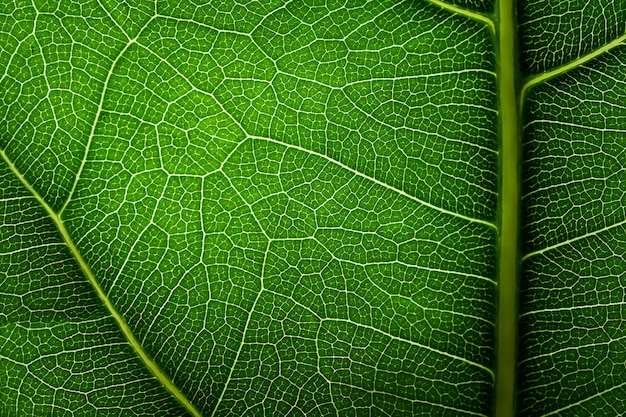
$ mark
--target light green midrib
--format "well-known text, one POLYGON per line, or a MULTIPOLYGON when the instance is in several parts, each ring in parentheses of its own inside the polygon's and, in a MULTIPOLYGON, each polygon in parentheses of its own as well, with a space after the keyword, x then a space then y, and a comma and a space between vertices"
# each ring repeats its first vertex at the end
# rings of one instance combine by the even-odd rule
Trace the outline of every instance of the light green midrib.
POLYGON ((516 21, 515 0, 497 0, 496 11, 493 17, 448 4, 440 0, 427 0, 444 9, 487 25, 493 35, 496 48, 496 65, 498 120, 500 136, 498 165, 499 179, 497 227, 498 231, 497 282, 497 319, 495 378, 493 405, 496 417, 507 417, 515 415, 515 395, 517 332, 517 291, 519 283, 519 246, 521 186, 521 109, 518 105, 521 96, 517 87, 520 77, 517 55, 516 21))
POLYGON ((500 141, 498 166, 500 182, 498 206, 498 224, 499 228, 497 270, 498 291, 497 295, 496 376, 494 403, 495 415, 499 417, 515 416, 515 392, 517 348, 517 295, 520 277, 519 258, 521 155, 520 123, 521 113, 518 107, 518 84, 520 77, 517 57, 516 18, 515 0, 499 0, 496 5, 496 67, 498 83, 497 89, 500 141))
POLYGON ((146 367, 151 374, 162 384, 167 391, 171 393, 180 404, 194 417, 201 417, 201 414, 184 394, 173 382, 150 356, 137 339, 124 319, 114 306, 98 282, 90 267, 84 259, 69 234, 61 218, 31 185, 7 156, 4 150, 0 149, 0 155, 12 172, 39 203, 44 209, 60 233, 64 242, 80 268, 109 313, 118 325, 122 333, 136 354, 146 367))

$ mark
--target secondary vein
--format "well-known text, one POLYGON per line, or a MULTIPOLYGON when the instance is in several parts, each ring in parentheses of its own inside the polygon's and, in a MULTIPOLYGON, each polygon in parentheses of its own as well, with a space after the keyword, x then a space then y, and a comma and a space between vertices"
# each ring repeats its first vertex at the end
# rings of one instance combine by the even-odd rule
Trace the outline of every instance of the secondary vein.
POLYGON ((307 153, 323 159, 344 169, 355 175, 365 179, 382 187, 397 193, 424 206, 442 213, 452 216, 474 223, 482 224, 491 228, 496 229, 496 225, 489 221, 464 215, 438 206, 416 197, 403 190, 386 183, 372 176, 367 175, 341 162, 326 155, 303 147, 267 137, 252 135, 247 135, 251 139, 260 140, 270 142, 307 153))
POLYGON ((0 156, 14 174, 24 186, 40 204, 58 229, 65 244, 74 258, 98 297, 117 324, 126 340, 149 371, 175 398, 193 417, 201 417, 201 414, 190 401, 149 355, 135 336, 123 317, 117 310, 100 285, 91 269, 76 246, 71 237, 61 218, 44 199, 32 186, 2 149, 0 149, 0 156))
POLYGON ((546 72, 528 77, 523 84, 519 97, 519 107, 521 110, 527 91, 531 88, 536 85, 570 71, 584 64, 609 51, 625 43, 626 41, 626 33, 608 43, 601 46, 586 54, 546 72))
POLYGON ((538 250, 528 253, 523 257, 521 261, 523 262, 532 257, 537 256, 549 251, 554 250, 560 247, 571 244, 577 241, 601 234, 603 233, 622 226, 626 226, 626 220, 622 221, 608 225, 600 229, 596 230, 559 242, 538 250))
POLYGON ((427 0, 427 1, 444 9, 460 15, 465 16, 477 21, 487 24, 492 34, 495 33, 495 25, 493 19, 483 14, 460 7, 455 5, 449 4, 443 1, 439 0, 427 0))

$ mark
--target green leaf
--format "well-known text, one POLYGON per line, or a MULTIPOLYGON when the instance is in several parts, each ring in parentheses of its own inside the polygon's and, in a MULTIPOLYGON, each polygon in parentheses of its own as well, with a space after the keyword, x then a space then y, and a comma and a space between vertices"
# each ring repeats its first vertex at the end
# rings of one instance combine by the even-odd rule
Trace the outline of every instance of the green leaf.
POLYGON ((626 327, 626 139, 626 3, 605 1, 458 0, 209 2, 92 0, 79 2, 5 0, 0 11, 0 415, 372 416, 377 415, 620 415, 626 412, 626 327))
POLYGON ((626 327, 623 319, 626 311, 626 110, 624 106, 626 94, 626 9, 625 4, 605 2, 572 4, 566 13, 565 3, 557 5, 552 13, 563 16, 557 23, 562 27, 555 38, 537 35, 542 31, 551 31, 556 20, 548 17, 541 2, 532 2, 526 7, 527 19, 535 23, 522 26, 522 63, 527 69, 528 83, 535 86, 527 93, 525 106, 523 156, 522 233, 523 237, 521 269, 518 410, 521 415, 622 415, 626 410, 626 342, 626 327))

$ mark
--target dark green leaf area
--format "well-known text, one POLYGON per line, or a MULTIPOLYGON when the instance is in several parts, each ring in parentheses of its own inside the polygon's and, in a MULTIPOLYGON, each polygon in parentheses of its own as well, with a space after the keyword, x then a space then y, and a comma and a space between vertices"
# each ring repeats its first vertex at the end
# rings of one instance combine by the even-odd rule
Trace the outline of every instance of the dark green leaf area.
POLYGON ((580 68, 536 89, 531 93, 526 109, 524 135, 523 191, 522 202, 524 210, 523 231, 524 235, 523 254, 601 231, 626 220, 626 147, 623 140, 626 123, 626 110, 623 105, 626 95, 626 83, 619 81, 626 77, 626 48, 622 47, 594 61, 591 65, 580 68), (604 97, 601 101, 596 98, 600 95, 604 97))
MULTIPOLYGON (((87 248, 86 257, 97 260, 114 250, 113 262, 93 262, 96 272, 129 321, 135 324, 137 333, 170 374, 181 376, 177 383, 188 388, 194 401, 211 407, 221 395, 220 410, 242 410, 257 403, 246 384, 264 386, 256 398, 283 388, 282 394, 302 398, 304 408, 315 414, 343 384, 332 371, 307 365, 330 360, 320 353, 315 341, 327 324, 337 323, 372 340, 371 348, 362 353, 368 358, 387 354, 391 363, 394 353, 406 348, 410 354, 401 361, 406 372, 414 376, 399 379, 388 365, 358 357, 365 364, 345 370, 356 372, 350 389, 359 392, 377 387, 378 396, 369 398, 371 406, 402 410, 412 414, 439 407, 432 399, 431 378, 443 379, 437 392, 446 392, 463 375, 473 375, 466 389, 456 390, 447 407, 470 403, 469 399, 489 398, 491 375, 484 370, 492 358, 493 323, 485 318, 493 315, 493 230, 416 205, 410 198, 342 169, 324 157, 263 139, 244 140, 221 170, 202 179, 191 176, 169 177, 157 172, 136 175, 130 182, 101 182, 112 164, 106 161, 89 163, 84 173, 84 185, 93 190, 86 193, 68 213, 68 222, 80 234, 79 244, 102 235, 107 243, 87 248), (249 369, 248 351, 262 349, 282 360, 249 369), (277 332, 273 314, 257 312, 262 308, 284 316, 289 326, 277 332), (188 385, 188 375, 205 375, 206 384, 198 389, 188 385), (95 207, 112 207, 112 215, 99 214, 95 207), (298 351, 293 371, 284 364, 298 351), (207 350, 214 353, 209 361, 200 361, 207 350), (464 371, 447 372, 449 366, 462 367, 464 371), (256 340, 256 334, 264 334, 262 343, 256 340), (124 204, 115 203, 124 195, 124 204)), ((341 340, 327 339, 327 349, 337 349, 354 338, 348 335, 341 340)), ((281 403, 276 412, 288 413, 287 405, 281 403)), ((471 406, 482 407, 486 402, 476 400, 471 406)), ((262 406, 273 407, 268 399, 262 406)))
MULTIPOLYGON (((495 40, 485 24, 425 1, 165 1, 71 0, 22 2, 9 0, 0 5, 0 266, 0 376, 7 376, 7 389, 0 392, 0 415, 183 415, 166 386, 175 386, 182 405, 208 416, 488 415, 492 409, 495 349, 499 138, 495 40), (119 328, 132 332, 139 342, 132 351, 119 328), (158 366, 165 374, 149 375, 158 366)), ((461 0, 456 4, 472 10, 493 11, 493 1, 461 0)))
POLYGON ((524 262, 524 287, 521 297, 523 307, 520 325, 520 373, 518 399, 520 415, 542 415, 551 411, 560 410, 559 415, 619 415, 625 406, 626 385, 623 376, 626 372, 626 326, 623 318, 626 313, 626 280, 624 276, 624 254, 626 250, 626 228, 620 228, 601 238, 593 238, 578 245, 576 249, 560 248, 524 262))
MULTIPOLYGON (((194 104, 201 95, 210 113, 217 107, 249 135, 271 138, 329 156, 339 162, 424 200, 453 211, 484 219, 495 218, 495 129, 493 59, 489 39, 481 29, 448 13, 427 6, 424 16, 411 8, 368 3, 343 10, 342 22, 353 30, 334 31, 332 22, 312 20, 317 8, 296 8, 290 4, 271 13, 250 33, 223 32, 218 25, 208 27, 200 22, 175 16, 159 18, 145 30, 145 38, 138 41, 139 47, 130 49, 130 61, 121 60, 120 78, 112 78, 114 112, 128 112, 155 124, 164 112, 168 114, 166 137, 182 149, 203 148, 205 139, 194 133, 211 123, 194 104), (440 17, 441 24, 434 26, 426 16, 433 13, 440 17), (188 97, 171 107, 172 94, 188 97), (146 102, 150 103, 150 111, 140 108, 146 102), (193 124, 194 113, 200 124, 193 124), (184 118, 186 126, 178 125, 184 118)), ((231 131, 217 133, 221 141, 211 146, 211 156, 200 156, 200 160, 224 158, 235 142, 228 143, 231 131)), ((198 165, 199 161, 187 154, 181 167, 198 165)), ((221 125, 234 124, 224 119, 221 125)))
POLYGON ((8 10, 0 16, 0 26, 6 37, 0 37, 3 57, 0 61, 0 68, 5 75, 0 80, 1 102, 0 109, 0 145, 22 173, 54 209, 60 209, 69 194, 81 163, 106 76, 113 63, 113 57, 123 47, 125 39, 97 4, 91 3, 80 6, 68 2, 57 9, 64 11, 54 14, 43 11, 39 14, 31 7, 5 2, 8 10))
POLYGON ((626 329, 623 318, 626 313, 626 165, 626 143, 623 139, 626 125, 626 112, 623 105, 626 98, 625 69, 626 48, 620 47, 582 67, 536 88, 529 98, 524 135, 523 253, 521 295, 519 394, 520 415, 620 415, 625 408, 626 385, 622 376, 626 374, 626 329))

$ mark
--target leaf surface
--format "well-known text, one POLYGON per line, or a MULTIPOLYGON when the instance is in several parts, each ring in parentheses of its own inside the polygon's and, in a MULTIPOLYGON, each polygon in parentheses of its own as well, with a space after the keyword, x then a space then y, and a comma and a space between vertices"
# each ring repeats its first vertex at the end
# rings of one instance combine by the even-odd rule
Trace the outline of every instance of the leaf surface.
POLYGON ((519 239, 503 225, 503 213, 521 199, 521 248, 512 247, 511 269, 520 271, 518 409, 519 415, 586 414, 599 408, 614 416, 624 410, 623 298, 626 239, 624 147, 624 7, 614 4, 520 2, 519 62, 512 67, 523 127, 508 137, 503 114, 519 110, 503 99, 501 49, 516 44, 500 34, 499 5, 481 1, 220 2, 162 1, 21 2, 8 0, 0 10, 0 371, 0 415, 199 415, 210 416, 491 415, 504 390, 497 385, 504 308, 497 307, 500 288, 517 286, 516 277, 503 272, 504 241, 519 239), (522 140, 522 191, 509 202, 502 197, 507 172, 504 141, 522 140))
POLYGON ((572 2, 566 14, 560 10, 566 3, 559 4, 552 13, 562 15, 561 20, 544 13, 544 2, 528 2, 528 19, 543 12, 545 16, 533 22, 534 32, 523 28, 532 24, 521 24, 524 42, 533 44, 538 30, 549 30, 550 25, 561 24, 562 28, 554 39, 527 48, 526 57, 537 65, 528 65, 529 72, 578 60, 580 65, 532 89, 528 95, 524 119, 522 221, 523 236, 520 305, 520 348, 518 406, 521 415, 620 415, 626 411, 624 378, 626 354, 624 316, 625 311, 626 227, 626 110, 624 106, 626 95, 626 49, 624 45, 626 7, 618 2, 572 2), (597 54, 592 60, 585 61, 586 56, 597 54))

